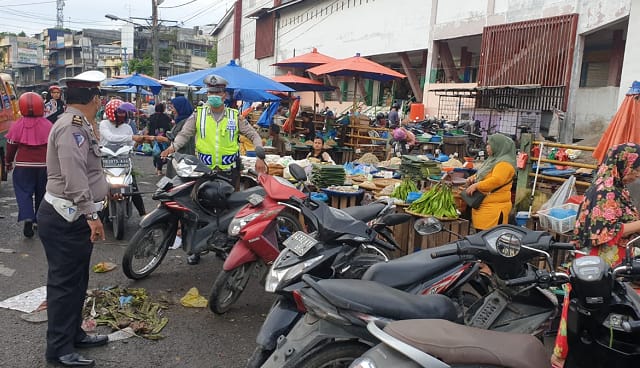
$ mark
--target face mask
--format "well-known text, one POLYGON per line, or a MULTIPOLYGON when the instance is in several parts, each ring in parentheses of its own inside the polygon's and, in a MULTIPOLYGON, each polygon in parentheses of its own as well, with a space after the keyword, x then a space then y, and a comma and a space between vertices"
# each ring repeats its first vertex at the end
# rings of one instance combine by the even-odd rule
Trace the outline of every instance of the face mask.
POLYGON ((208 96, 208 102, 212 107, 217 108, 221 106, 222 106, 223 102, 222 98, 218 95, 208 96))

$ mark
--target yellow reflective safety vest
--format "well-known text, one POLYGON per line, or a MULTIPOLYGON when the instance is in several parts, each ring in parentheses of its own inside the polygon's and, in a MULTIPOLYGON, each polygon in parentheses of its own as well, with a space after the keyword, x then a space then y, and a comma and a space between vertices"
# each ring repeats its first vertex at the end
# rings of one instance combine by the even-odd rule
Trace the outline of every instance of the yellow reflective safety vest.
POLYGON ((200 160, 207 165, 212 168, 218 167, 223 170, 228 170, 236 166, 236 162, 239 158, 239 129, 238 120, 239 114, 237 109, 225 108, 224 117, 220 122, 216 122, 211 114, 208 105, 197 107, 195 124, 196 128, 196 153, 200 160))

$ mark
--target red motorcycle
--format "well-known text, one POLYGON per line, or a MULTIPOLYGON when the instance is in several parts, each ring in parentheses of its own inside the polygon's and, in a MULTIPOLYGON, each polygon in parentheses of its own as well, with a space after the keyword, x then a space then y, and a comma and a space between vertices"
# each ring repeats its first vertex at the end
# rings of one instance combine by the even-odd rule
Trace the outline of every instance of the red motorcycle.
MULTIPOLYGON (((228 232, 231 236, 240 236, 224 263, 223 269, 215 279, 209 299, 209 308, 214 312, 220 314, 225 313, 241 295, 253 273, 262 279, 268 270, 268 266, 276 259, 280 252, 280 246, 284 240, 297 231, 303 231, 297 212, 287 210, 287 202, 294 198, 306 198, 305 194, 284 178, 265 174, 258 174, 258 183, 264 188, 266 195, 253 194, 249 196, 247 205, 239 211, 229 225, 228 232)), ((306 174, 304 178, 296 176, 297 181, 306 180, 306 174)))

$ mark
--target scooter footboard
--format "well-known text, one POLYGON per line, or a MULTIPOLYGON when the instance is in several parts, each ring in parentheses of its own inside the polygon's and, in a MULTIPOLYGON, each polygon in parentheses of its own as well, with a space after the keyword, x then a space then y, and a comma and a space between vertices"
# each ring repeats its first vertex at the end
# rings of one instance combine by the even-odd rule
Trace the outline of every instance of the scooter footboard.
MULTIPOLYGON (((263 364, 262 368, 271 368, 302 367, 301 363, 309 354, 336 340, 358 340, 362 338, 354 330, 367 331, 361 327, 338 326, 308 314, 301 318, 287 336, 281 336, 278 340, 276 349, 271 355, 267 361, 263 364)), ((371 341, 374 337, 369 337, 367 340, 371 341)))
POLYGON ((270 311, 262 325, 260 330, 256 338, 256 343, 264 349, 267 350, 274 350, 279 336, 288 334, 288 333, 303 314, 297 310, 295 303, 290 298, 280 297, 274 303, 270 311))

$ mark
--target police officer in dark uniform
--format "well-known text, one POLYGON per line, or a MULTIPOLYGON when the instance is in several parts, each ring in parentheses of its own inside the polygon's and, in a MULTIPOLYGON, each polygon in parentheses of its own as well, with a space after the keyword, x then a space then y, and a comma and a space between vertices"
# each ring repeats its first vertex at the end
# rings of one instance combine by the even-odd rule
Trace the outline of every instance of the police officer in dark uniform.
POLYGON ((75 348, 84 348, 105 345, 109 339, 105 335, 87 335, 82 329, 82 311, 88 285, 90 260, 94 241, 105 239, 103 227, 98 215, 108 191, 108 185, 102 171, 98 139, 91 123, 101 105, 99 84, 106 76, 97 70, 79 74, 74 78, 60 81, 66 84, 67 109, 58 119, 49 136, 46 159, 48 172, 46 194, 38 212, 39 235, 44 247, 48 264, 47 289, 48 321, 46 358, 49 363, 67 367, 94 366, 95 362, 75 352, 75 348))

